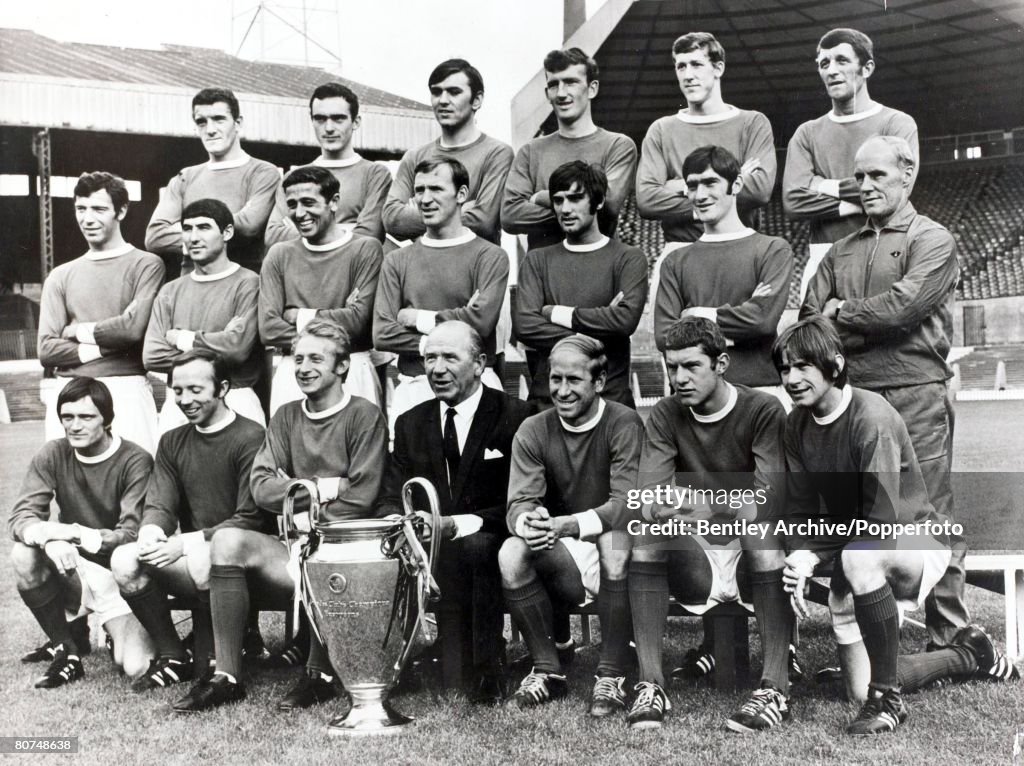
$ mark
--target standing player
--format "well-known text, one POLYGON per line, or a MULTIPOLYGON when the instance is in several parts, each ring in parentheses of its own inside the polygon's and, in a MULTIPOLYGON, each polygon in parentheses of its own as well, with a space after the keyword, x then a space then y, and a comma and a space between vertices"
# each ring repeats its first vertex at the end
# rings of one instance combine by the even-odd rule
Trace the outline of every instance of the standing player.
POLYGON ((550 354, 550 385, 554 408, 525 420, 513 442, 507 522, 512 535, 498 554, 506 603, 523 636, 535 664, 514 695, 519 707, 536 706, 567 695, 568 688, 553 637, 553 598, 579 605, 596 597, 601 625, 602 645, 589 711, 592 717, 605 717, 625 708, 624 684, 631 626, 629 598, 626 581, 631 542, 625 530, 627 493, 635 489, 644 424, 634 410, 600 397, 607 375, 607 362, 601 342, 580 334, 560 340, 550 354))
POLYGON ((89 652, 88 633, 73 629, 66 616, 66 609, 96 613, 113 644, 113 660, 131 677, 143 672, 154 653, 150 640, 121 597, 109 567, 111 555, 117 546, 135 540, 147 484, 153 465, 152 457, 138 445, 111 434, 114 409, 110 392, 102 382, 79 375, 58 394, 57 407, 67 438, 48 441, 33 459, 7 523, 13 541, 11 560, 18 592, 49 640, 26 658, 30 661, 50 660, 50 665, 34 685, 38 688, 54 688, 85 677, 81 656, 89 652), (58 502, 60 521, 50 521, 52 501, 58 502))
POLYGON ((423 161, 456 160, 468 170, 467 193, 461 212, 461 223, 485 240, 495 244, 500 244, 500 209, 505 182, 514 154, 509 146, 483 133, 476 124, 475 115, 483 104, 484 86, 480 73, 464 59, 451 59, 438 64, 428 79, 432 108, 442 133, 438 139, 408 152, 403 156, 384 206, 384 225, 388 236, 396 242, 413 241, 429 230, 421 214, 414 190, 416 170, 423 161))
POLYGON ((118 413, 116 433, 151 452, 155 452, 158 435, 155 403, 142 360, 143 341, 154 300, 164 278, 164 267, 158 256, 139 250, 124 240, 119 226, 128 209, 128 193, 122 179, 106 172, 83 173, 74 189, 76 219, 90 250, 84 255, 53 270, 45 282, 40 307, 38 354, 41 365, 56 368, 59 383, 47 405, 45 438, 58 439, 64 434, 53 399, 62 387, 75 377, 87 376, 99 379, 110 390, 118 413))
MULTIPOLYGON (((909 199, 915 168, 913 148, 903 137, 880 136, 866 140, 855 155, 854 176, 868 220, 859 230, 841 239, 831 248, 811 282, 800 315, 806 317, 819 314, 833 321, 843 340, 851 384, 880 394, 898 411, 906 424, 933 508, 945 517, 953 517, 954 506, 951 480, 953 413, 946 382, 953 374, 945 359, 950 349, 954 292, 959 274, 955 239, 944 227, 917 213, 909 199)), ((970 621, 964 599, 966 541, 955 535, 949 569, 927 600, 927 621, 931 646, 947 646, 956 632, 970 621)))
MULTIPOLYGON (((279 243, 271 248, 261 272, 259 304, 259 328, 262 342, 287 354, 298 332, 315 318, 328 319, 344 328, 351 341, 346 392, 365 398, 379 406, 382 400, 379 380, 370 361, 372 311, 381 265, 381 245, 375 239, 356 235, 338 222, 336 215, 340 197, 338 180, 327 168, 311 165, 291 171, 283 182, 289 215, 301 235, 299 239, 279 243)), ((272 385, 270 411, 272 416, 284 403, 304 398, 291 357, 286 355, 279 360, 272 385)))
POLYGON ((704 146, 688 154, 682 168, 694 219, 704 225, 704 232, 691 246, 669 253, 662 262, 654 310, 655 343, 664 352, 665 330, 683 316, 700 316, 717 323, 728 342, 730 363, 724 373, 728 382, 769 389, 787 403, 779 385, 779 376, 771 361, 771 348, 779 321, 786 305, 793 268, 792 252, 786 240, 758 233, 742 224, 738 204, 745 182, 738 161, 728 150, 718 146, 704 146))
MULTIPOLYGON (((661 221, 666 243, 661 257, 698 239, 704 229, 694 213, 682 169, 684 159, 698 147, 713 145, 723 147, 740 161, 743 184, 736 204, 744 225, 756 228, 759 209, 768 203, 775 181, 777 163, 771 126, 767 118, 759 112, 739 109, 724 102, 721 93, 721 79, 725 70, 725 50, 712 34, 695 32, 680 37, 673 43, 672 54, 676 77, 688 105, 677 114, 661 118, 651 125, 643 142, 636 183, 637 207, 642 217, 661 221)), ((652 280, 652 294, 656 295, 659 265, 655 264, 652 280)))
POLYGON ((415 202, 427 232, 413 244, 387 254, 381 270, 374 310, 373 345, 376 350, 397 352, 400 382, 388 411, 390 432, 394 434, 394 422, 399 414, 434 396, 426 379, 422 358, 422 348, 426 335, 439 322, 457 319, 470 324, 483 338, 488 367, 482 375, 482 383, 501 390, 501 384, 493 369, 496 351, 495 331, 509 273, 508 257, 500 248, 465 227, 461 211, 469 198, 471 181, 465 168, 457 159, 443 157, 421 162, 416 166, 414 177, 415 202))
POLYGON ((916 167, 919 154, 916 122, 910 116, 871 100, 868 91, 868 80, 874 72, 873 44, 870 38, 859 30, 839 28, 827 32, 818 43, 816 58, 818 71, 832 104, 831 112, 798 126, 788 146, 782 188, 785 214, 791 218, 810 221, 810 256, 801 279, 801 300, 824 255, 833 243, 861 228, 866 221, 857 183, 853 177, 854 154, 869 137, 880 135, 903 137, 909 143, 916 167))
MULTIPOLYGON (((296 378, 305 400, 285 403, 272 418, 263 444, 255 458, 251 478, 253 496, 260 507, 278 514, 292 477, 316 481, 324 520, 366 518, 380 489, 387 448, 387 432, 382 412, 368 401, 345 392, 343 381, 348 368, 349 340, 343 326, 317 318, 298 332, 292 345, 296 378)), ((266 608, 288 609, 293 600, 297 562, 289 563, 288 549, 274 536, 236 527, 220 529, 211 543, 211 599, 217 667, 212 680, 199 682, 173 706, 176 713, 198 712, 245 698, 245 691, 240 681, 243 641, 251 602, 266 608)), ((278 705, 283 711, 304 708, 339 696, 326 649, 311 635, 306 673, 278 705)))
POLYGON ((548 355, 558 341, 578 331, 602 341, 608 361, 608 374, 602 396, 634 408, 630 379, 630 338, 640 322, 647 295, 647 262, 641 250, 605 236, 599 228, 600 213, 608 202, 608 183, 601 166, 576 160, 557 167, 547 183, 553 209, 565 241, 528 253, 520 268, 516 318, 518 338, 527 345, 532 377, 530 397, 551 406, 548 355))
MULTIPOLYGON (((263 350, 258 344, 256 308, 259 288, 259 275, 228 260, 227 246, 234 234, 233 218, 228 207, 218 200, 204 199, 188 204, 183 211, 182 236, 195 270, 162 287, 153 306, 143 349, 143 361, 148 371, 167 373, 175 362, 194 349, 218 355, 228 372, 230 384, 224 403, 234 411, 264 426, 265 417, 253 387, 259 380, 263 369, 263 350)), ((190 422, 177 406, 173 396, 168 396, 160 415, 160 433, 190 422)))
POLYGON ((225 363, 208 352, 193 351, 172 362, 169 381, 176 403, 189 422, 162 435, 136 541, 121 546, 113 554, 111 566, 123 597, 156 644, 157 655, 148 669, 131 687, 138 692, 169 686, 204 673, 213 655, 211 619, 209 611, 210 539, 221 528, 264 529, 269 518, 254 503, 248 482, 253 460, 263 441, 264 428, 231 410, 224 401, 231 384, 225 363), (199 600, 201 608, 192 612, 196 640, 194 657, 188 656, 171 617, 167 594, 199 600))
POLYGON ((563 232, 553 207, 548 181, 554 171, 571 160, 600 165, 607 177, 607 193, 599 214, 600 232, 607 236, 614 236, 619 213, 633 186, 637 157, 636 147, 632 140, 623 134, 609 132, 595 125, 591 113, 591 101, 599 91, 599 73, 596 61, 579 48, 551 51, 545 58, 546 95, 554 111, 558 126, 557 132, 533 139, 518 150, 506 183, 501 212, 502 229, 512 234, 527 234, 529 251, 556 244, 562 240, 563 232))
MULTIPOLYGON (((675 394, 658 402, 647 421, 638 487, 651 489, 674 485, 691 493, 682 505, 662 505, 643 512, 644 521, 715 519, 773 523, 783 510, 785 462, 783 448, 785 412, 778 400, 767 394, 725 380, 730 361, 723 332, 709 319, 693 316, 672 323, 661 339, 675 394)), ((782 582, 785 555, 782 536, 702 537, 694 534, 668 538, 647 534, 634 541, 629 573, 629 589, 640 670, 637 695, 628 717, 630 728, 657 728, 669 707, 662 668, 662 647, 670 593, 691 612, 703 613, 719 603, 734 601, 752 605, 761 634, 764 663, 760 686, 726 724, 732 731, 748 732, 768 729, 787 717, 789 640, 795 623, 782 582), (749 584, 737 573, 749 568, 749 584)))
MULTIPOLYGON (((391 184, 391 177, 385 165, 365 159, 354 151, 353 137, 361 122, 358 97, 351 89, 341 83, 329 82, 317 87, 310 98, 309 109, 315 135, 322 152, 311 164, 328 169, 339 180, 340 188, 336 220, 358 236, 371 237, 383 242, 384 232, 382 217, 383 205, 391 184)), ((278 242, 299 238, 299 233, 290 219, 284 193, 281 187, 266 229, 265 242, 267 248, 278 242)))
POLYGON ((255 272, 259 271, 264 252, 264 235, 280 179, 279 170, 270 163, 250 157, 240 145, 242 118, 237 99, 232 91, 221 88, 208 88, 199 91, 192 100, 192 118, 209 158, 208 162, 185 168, 169 181, 148 225, 145 242, 147 247, 164 258, 169 266, 181 262, 183 274, 191 270, 181 227, 183 208, 193 201, 210 198, 222 201, 232 211, 234 235, 229 247, 230 260, 255 272))

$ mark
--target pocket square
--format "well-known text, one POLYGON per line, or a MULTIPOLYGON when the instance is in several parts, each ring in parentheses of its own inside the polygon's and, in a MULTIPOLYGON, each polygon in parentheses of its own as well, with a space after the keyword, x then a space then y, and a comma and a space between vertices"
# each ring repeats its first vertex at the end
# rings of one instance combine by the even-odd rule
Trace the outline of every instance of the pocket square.
POLYGON ((505 455, 499 450, 485 449, 484 459, 487 460, 502 458, 505 455))

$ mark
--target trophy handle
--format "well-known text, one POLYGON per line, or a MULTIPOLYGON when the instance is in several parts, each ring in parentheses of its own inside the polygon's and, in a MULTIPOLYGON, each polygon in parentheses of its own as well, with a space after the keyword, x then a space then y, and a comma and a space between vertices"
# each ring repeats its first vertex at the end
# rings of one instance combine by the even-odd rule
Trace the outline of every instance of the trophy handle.
POLYGON ((404 525, 407 539, 414 548, 419 565, 426 575, 430 576, 437 567, 437 557, 440 541, 439 532, 441 516, 440 509, 440 502, 434 485, 426 479, 419 477, 415 477, 405 482, 402 489, 402 498, 405 515, 404 525), (415 486, 421 487, 426 495, 431 516, 431 532, 430 553, 428 558, 422 547, 412 527, 411 520, 415 511, 412 500, 412 493, 415 486))
POLYGON ((297 479, 291 481, 286 487, 286 491, 282 509, 282 532, 285 539, 285 543, 290 555, 294 544, 293 536, 297 536, 298 531, 294 521, 294 505, 296 496, 300 491, 304 491, 308 494, 310 501, 310 524, 313 529, 319 517, 320 504, 318 491, 316 486, 311 480, 297 479))

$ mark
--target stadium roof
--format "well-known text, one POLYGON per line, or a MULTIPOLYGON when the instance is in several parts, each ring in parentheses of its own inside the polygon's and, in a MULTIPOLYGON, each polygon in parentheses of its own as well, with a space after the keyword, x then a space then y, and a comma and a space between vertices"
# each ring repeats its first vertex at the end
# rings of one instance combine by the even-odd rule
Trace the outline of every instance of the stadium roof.
MULTIPOLYGON (((652 121, 685 106, 669 60, 673 39, 692 30, 715 33, 727 52, 722 92, 726 102, 765 113, 773 124, 777 144, 784 145, 799 124, 827 112, 828 101, 813 63, 817 40, 832 27, 851 26, 866 33, 874 40, 876 68, 869 85, 872 98, 913 115, 923 136, 936 136, 1024 126, 1024 4, 1020 0, 610 0, 565 43, 579 46, 596 56, 601 69, 601 90, 593 108, 597 123, 641 140, 652 121)), ((550 109, 544 109, 542 87, 536 77, 516 96, 513 111, 513 138, 517 145, 534 133, 550 109)))
POLYGON ((241 102, 246 138, 285 143, 313 144, 306 108, 309 93, 323 82, 338 81, 350 86, 360 99, 361 111, 368 116, 354 138, 358 148, 399 151, 429 141, 437 132, 429 105, 349 80, 323 69, 246 60, 213 49, 168 45, 153 50, 57 41, 28 30, 0 29, 0 99, 5 104, 0 116, 1 123, 171 135, 192 135, 188 114, 191 97, 199 88, 217 86, 233 89, 241 102))

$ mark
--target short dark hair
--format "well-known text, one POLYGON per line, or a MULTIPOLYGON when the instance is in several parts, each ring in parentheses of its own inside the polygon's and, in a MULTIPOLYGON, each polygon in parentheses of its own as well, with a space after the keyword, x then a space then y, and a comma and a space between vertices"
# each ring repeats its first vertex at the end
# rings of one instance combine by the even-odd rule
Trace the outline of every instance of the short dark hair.
POLYGON ((63 404, 76 402, 88 397, 98 409, 103 419, 103 424, 105 428, 109 429, 114 418, 114 407, 111 394, 108 388, 102 381, 86 376, 79 376, 73 378, 61 391, 58 395, 56 409, 59 418, 63 404))
POLYGON ((545 57, 543 63, 543 71, 554 73, 563 71, 574 65, 584 65, 586 72, 586 77, 588 83, 599 79, 599 69, 596 60, 578 47, 566 49, 558 49, 550 51, 545 57))
POLYGON ((351 118, 355 120, 359 113, 359 101, 358 97, 354 91, 346 85, 336 82, 328 82, 317 87, 313 92, 309 101, 309 107, 311 115, 312 111, 313 102, 318 99, 322 100, 330 98, 343 98, 349 105, 351 118))
POLYGON ((173 387, 174 372, 178 368, 196 361, 204 361, 210 364, 213 372, 215 388, 219 386, 221 382, 230 380, 229 365, 223 357, 211 351, 203 349, 193 349, 172 361, 168 376, 168 385, 173 387))
POLYGON ((119 176, 103 171, 94 171, 81 174, 72 192, 75 198, 86 198, 99 191, 104 190, 108 192, 116 212, 119 214, 126 209, 129 203, 129 195, 124 181, 119 176))
POLYGON ((675 321, 666 329, 664 337, 664 347, 666 352, 693 347, 699 347, 702 352, 714 360, 727 351, 727 342, 717 323, 703 317, 693 316, 688 316, 675 321))
POLYGON ((740 175, 741 165, 734 155, 726 149, 720 146, 708 145, 693 150, 684 160, 682 173, 684 181, 690 174, 699 174, 710 168, 727 182, 730 194, 732 185, 740 175))
POLYGON ((468 80, 472 97, 483 95, 484 91, 483 79, 479 71, 465 60, 460 58, 453 58, 442 62, 434 68, 428 79, 428 87, 432 86, 459 72, 464 73, 468 80))
POLYGON ((192 107, 193 113, 196 106, 201 105, 212 105, 218 103, 226 103, 229 107, 232 117, 237 120, 240 115, 240 110, 239 103, 236 96, 230 89, 214 87, 201 89, 192 99, 192 107))
POLYGON ((554 195, 559 192, 567 192, 575 182, 579 184, 581 190, 587 194, 590 200, 590 212, 595 213, 606 198, 608 187, 607 177, 601 165, 588 163, 580 160, 575 160, 560 165, 550 176, 548 186, 549 195, 554 205, 554 195))
POLYGON ((421 161, 414 167, 414 176, 423 173, 431 173, 442 165, 449 166, 456 191, 460 188, 464 186, 468 189, 470 181, 469 173, 465 166, 457 159, 449 157, 437 157, 421 161))
POLYGON ((725 63, 725 50, 712 33, 703 32, 693 32, 678 37, 674 42, 672 48, 672 55, 689 52, 699 49, 703 50, 707 56, 709 61, 713 63, 725 63))
POLYGON ((581 354, 589 360, 587 366, 593 381, 603 374, 607 374, 608 368, 608 360, 603 342, 579 332, 561 339, 552 347, 549 357, 554 355, 559 349, 571 349, 581 354))
POLYGON ((820 40, 815 53, 820 53, 822 49, 829 49, 845 43, 850 44, 858 58, 858 62, 862 66, 873 59, 873 41, 865 34, 856 29, 848 28, 836 28, 826 33, 820 40))
POLYGON ((777 370, 781 371, 784 355, 788 355, 790 359, 801 359, 810 363, 821 371, 826 378, 833 381, 836 387, 841 388, 846 385, 848 377, 846 365, 841 370, 835 359, 836 355, 844 355, 844 349, 838 333, 832 322, 819 314, 800 321, 790 326, 779 335, 772 346, 772 358, 777 370))
POLYGON ((212 218, 222 233, 230 225, 234 224, 233 215, 228 207, 220 200, 209 198, 203 198, 187 204, 181 215, 181 220, 203 217, 212 218))
POLYGON ((285 176, 281 187, 286 190, 292 186, 305 183, 316 184, 325 201, 329 201, 340 192, 340 184, 336 176, 327 169, 317 165, 308 165, 294 169, 285 176))
POLYGON ((311 321, 301 330, 296 333, 291 345, 292 355, 300 339, 306 336, 318 337, 332 341, 334 345, 335 363, 349 360, 351 351, 351 341, 348 333, 343 326, 331 320, 318 318, 311 321))

